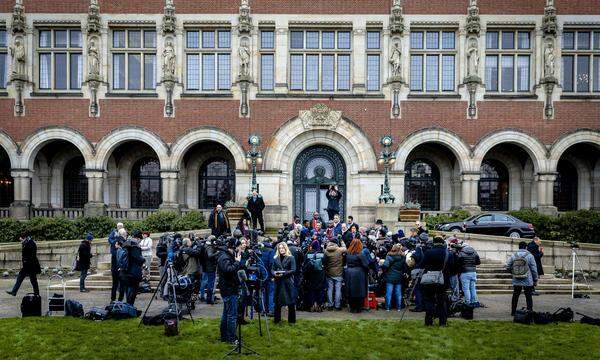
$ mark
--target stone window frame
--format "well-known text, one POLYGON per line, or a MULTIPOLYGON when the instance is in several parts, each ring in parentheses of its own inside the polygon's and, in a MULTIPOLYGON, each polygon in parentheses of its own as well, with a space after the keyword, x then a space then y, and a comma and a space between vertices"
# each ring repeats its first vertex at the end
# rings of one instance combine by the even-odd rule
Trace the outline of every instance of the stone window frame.
POLYGON ((600 91, 600 72, 597 78, 594 75, 594 66, 596 62, 600 62, 600 46, 595 48, 594 39, 597 35, 600 43, 600 27, 588 27, 584 28, 578 27, 565 27, 562 32, 560 48, 561 48, 561 76, 563 88, 563 93, 570 95, 579 95, 588 96, 599 95, 600 91), (578 91, 577 74, 578 63, 577 58, 580 56, 589 56, 589 91, 578 91), (573 57, 573 89, 568 91, 564 85, 565 83, 564 72, 565 68, 564 65, 565 57, 570 57, 573 57), (590 45, 589 49, 578 49, 578 32, 585 32, 590 33, 590 45), (564 39, 565 33, 573 33, 573 49, 566 49, 564 39), (597 86, 597 90, 593 90, 595 86, 597 86))
POLYGON ((85 81, 85 69, 84 34, 80 25, 60 25, 41 25, 35 26, 34 35, 34 53, 33 66, 34 72, 33 76, 36 90, 41 94, 48 93, 80 94, 85 81), (59 89, 55 88, 55 53, 66 53, 67 57, 66 89, 59 89), (50 86, 47 88, 41 88, 41 56, 44 54, 50 54, 51 61, 50 66, 50 86), (71 87, 71 54, 80 54, 80 60, 81 82, 78 87, 71 87), (55 47, 56 31, 67 31, 67 47, 55 47), (41 47, 41 32, 50 30, 51 42, 51 47, 41 47), (76 31, 80 32, 80 39, 81 47, 71 47, 71 31, 76 31))
POLYGON ((534 27, 520 27, 489 27, 483 36, 485 55, 482 59, 484 72, 483 75, 484 84, 486 84, 486 93, 490 95, 514 95, 525 96, 534 94, 534 88, 536 65, 536 39, 534 27), (502 91, 502 56, 512 56, 513 60, 513 91, 502 91), (529 56, 529 66, 528 70, 529 74, 528 85, 528 90, 519 90, 518 63, 519 56, 529 56), (495 56, 497 59, 497 90, 489 90, 487 87, 487 60, 488 56, 495 56), (513 42, 515 46, 511 49, 503 49, 503 33, 514 32, 513 42), (525 49, 519 49, 519 33, 523 32, 529 33, 529 48, 525 49), (487 46, 487 37, 489 33, 498 33, 498 48, 494 49, 487 46))
POLYGON ((458 26, 438 26, 434 27, 422 26, 411 27, 409 34, 409 63, 408 67, 409 73, 409 79, 408 84, 411 94, 428 95, 457 95, 459 83, 459 67, 460 63, 459 58, 460 53, 459 49, 460 45, 459 32, 458 26), (437 91, 433 91, 427 90, 427 55, 437 55, 439 59, 438 62, 438 87, 437 91), (443 90, 443 56, 454 56, 454 71, 453 90, 443 90), (414 90, 411 88, 412 66, 412 59, 414 55, 418 56, 422 56, 422 81, 420 90, 414 90), (443 40, 443 32, 454 32, 454 48, 450 49, 444 49, 442 44, 443 40), (427 33, 438 33, 438 49, 427 49, 427 33), (423 33, 423 48, 412 48, 412 33, 423 33))
POLYGON ((333 94, 350 94, 352 91, 353 67, 353 60, 352 56, 354 47, 353 43, 354 39, 352 28, 348 27, 312 26, 294 26, 289 28, 288 35, 288 81, 290 93, 333 94), (318 84, 318 90, 307 90, 307 73, 306 69, 307 65, 306 61, 307 57, 315 54, 319 57, 318 84), (323 90, 323 71, 323 56, 330 56, 334 55, 333 68, 333 90, 323 90), (302 89, 292 88, 292 57, 302 55, 302 89), (348 88, 339 90, 339 83, 338 68, 340 56, 348 56, 349 61, 348 66, 348 88), (306 32, 319 32, 318 40, 319 42, 318 48, 306 48, 306 32), (334 48, 328 49, 322 47, 323 37, 323 32, 334 32, 334 48), (295 32, 303 32, 303 44, 302 48, 292 48, 292 34, 295 32), (349 33, 349 48, 339 48, 339 33, 349 33))
POLYGON ((258 32, 259 56, 259 92, 274 92, 276 85, 276 56, 277 36, 276 31, 274 27, 261 27, 258 32), (273 58, 272 79, 272 83, 273 87, 269 89, 263 87, 263 55, 270 56, 273 58), (273 33, 273 47, 263 47, 262 39, 265 32, 273 33))
POLYGON ((383 29, 378 27, 369 27, 366 32, 365 39, 365 48, 366 52, 365 63, 365 88, 367 92, 372 93, 380 93, 382 90, 382 84, 383 72, 384 68, 382 64, 384 40, 383 35, 383 29), (379 56, 379 61, 378 68, 379 66, 378 84, 377 89, 369 89, 369 56, 379 56), (369 48, 369 33, 375 33, 375 32, 379 33, 379 48, 369 48))
POLYGON ((110 67, 109 77, 110 88, 110 92, 116 94, 155 94, 158 86, 158 75, 159 71, 158 66, 158 38, 159 34, 155 26, 149 25, 141 25, 131 26, 122 25, 118 26, 111 26, 109 29, 109 37, 108 41, 109 47, 109 53, 108 60, 110 67), (141 54, 140 67, 140 89, 129 89, 129 55, 141 54), (114 54, 125 54, 125 71, 123 88, 115 88, 115 71, 114 54), (145 83, 145 55, 155 55, 154 70, 154 88, 150 89, 146 88, 145 83), (140 39, 141 47, 137 48, 133 48, 129 47, 129 31, 141 31, 140 39), (115 31, 125 31, 125 47, 114 47, 114 41, 115 31), (145 47, 145 31, 155 32, 154 47, 145 47))
POLYGON ((3 56, 5 59, 5 69, 0 69, 0 71, 4 71, 4 83, 0 82, 0 90, 4 91, 8 88, 7 82, 8 84, 10 57, 8 53, 8 45, 9 33, 4 23, 0 23, 0 34, 4 33, 4 44, 0 43, 0 56, 3 56))
POLYGON ((195 26, 189 25, 184 28, 183 34, 184 54, 183 65, 184 90, 185 94, 230 94, 233 86, 232 68, 233 62, 232 44, 233 34, 231 26, 195 26), (214 90, 208 90, 203 89, 203 84, 204 80, 203 73, 203 55, 214 55, 214 90), (193 89, 189 87, 188 74, 188 55, 194 55, 198 56, 198 66, 199 76, 197 89, 193 89), (227 70, 229 77, 229 84, 227 88, 220 88, 219 81, 219 63, 218 59, 219 55, 229 55, 229 67, 227 70), (214 32, 214 47, 203 47, 203 32, 214 32), (229 31, 229 47, 219 47, 219 32, 229 31), (198 32, 198 47, 188 47, 188 32, 198 32))

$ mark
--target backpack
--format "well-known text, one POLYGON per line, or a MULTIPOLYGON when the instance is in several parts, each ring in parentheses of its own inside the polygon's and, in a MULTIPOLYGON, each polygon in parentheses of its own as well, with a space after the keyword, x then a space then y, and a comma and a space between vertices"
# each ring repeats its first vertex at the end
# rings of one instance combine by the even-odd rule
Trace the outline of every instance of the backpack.
POLYGON ((21 304, 21 309, 22 317, 35 316, 42 316, 42 306, 41 299, 40 295, 32 293, 27 293, 23 298, 21 304))
POLYGON ((108 312, 108 316, 113 319, 121 319, 134 318, 139 316, 138 311, 134 306, 118 301, 114 301, 109 304, 106 308, 108 312))
POLYGON ((323 260, 323 254, 321 253, 314 253, 312 254, 308 254, 307 257, 308 263, 309 265, 308 270, 317 271, 322 271, 323 269, 322 258, 323 260))
POLYGON ((553 319, 553 315, 551 313, 547 312, 533 312, 533 322, 536 324, 541 325, 545 325, 550 323, 554 321, 553 319))
POLYGON ((527 259, 523 256, 523 257, 520 256, 516 256, 513 262, 511 271, 513 279, 527 279, 529 275, 529 267, 527 259))
POLYGON ((83 307, 81 303, 75 300, 66 300, 65 305, 65 316, 70 316, 74 317, 79 318, 84 316, 84 311, 83 307))
POLYGON ((98 321, 102 321, 107 319, 108 317, 108 311, 105 310, 98 307, 92 307, 88 313, 86 313, 85 318, 89 320, 98 321))
POLYGON ((524 324, 529 325, 532 323, 533 319, 532 311, 522 308, 524 309, 516 310, 513 320, 516 323, 524 324))
POLYGON ((552 314, 554 323, 555 322, 572 322, 574 317, 574 313, 573 311, 570 307, 568 308, 560 308, 552 314))

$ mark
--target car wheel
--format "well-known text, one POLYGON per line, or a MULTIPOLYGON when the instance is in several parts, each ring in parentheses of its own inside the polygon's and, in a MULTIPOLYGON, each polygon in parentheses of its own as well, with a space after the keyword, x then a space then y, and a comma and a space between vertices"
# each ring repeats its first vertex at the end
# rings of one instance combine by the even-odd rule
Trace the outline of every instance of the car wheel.
POLYGON ((511 238, 516 239, 521 238, 521 234, 517 231, 511 231, 508 236, 511 238))
POLYGON ((451 232, 456 232, 454 231, 461 232, 462 232, 462 228, 458 227, 454 227, 449 230, 451 232))

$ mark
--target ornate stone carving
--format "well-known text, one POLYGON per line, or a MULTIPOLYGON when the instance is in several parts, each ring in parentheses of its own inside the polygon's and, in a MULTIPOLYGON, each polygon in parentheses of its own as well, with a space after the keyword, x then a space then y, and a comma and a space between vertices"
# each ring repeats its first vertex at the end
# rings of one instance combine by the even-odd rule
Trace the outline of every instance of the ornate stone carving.
POLYGON ((165 47, 163 53, 163 73, 164 79, 176 79, 176 55, 172 39, 168 39, 165 44, 165 47))
POLYGON ((252 24, 252 20, 250 16, 250 12, 251 10, 249 4, 249 0, 241 0, 241 4, 239 8, 238 25, 238 29, 239 33, 250 33, 253 27, 252 24))
POLYGON ((393 43, 389 60, 389 62, 391 66, 391 75, 394 77, 401 77, 402 72, 401 67, 401 54, 400 43, 401 42, 397 41, 393 43))
POLYGON ((476 96, 478 87, 482 82, 481 78, 479 76, 479 35, 481 31, 481 25, 477 0, 470 0, 469 5, 467 10, 468 14, 465 28, 467 35, 467 48, 466 52, 467 58, 467 73, 464 82, 468 91, 469 97, 468 116, 471 118, 475 118, 477 114, 476 96))
POLYGON ((100 55, 99 50, 97 44, 98 39, 96 37, 92 37, 89 39, 88 52, 87 54, 88 58, 88 80, 101 80, 100 71, 100 55))
POLYGON ((24 44, 24 40, 22 36, 18 36, 15 40, 15 44, 10 47, 10 52, 13 60, 12 62, 12 66, 11 79, 19 79, 26 78, 26 52, 24 44))
POLYGON ((478 42, 477 37, 473 36, 469 37, 468 44, 467 53, 468 65, 467 74, 468 78, 472 78, 476 77, 479 78, 478 71, 479 67, 479 63, 478 42))
POLYGON ((542 29, 546 36, 551 36, 556 37, 558 28, 557 21, 557 13, 554 0, 547 0, 542 24, 542 29))
POLYGON ((398 35, 402 34, 404 30, 403 15, 403 10, 401 4, 401 0, 394 0, 391 9, 391 13, 389 23, 389 29, 392 35, 398 35))
POLYGON ((20 33, 24 33, 26 28, 26 24, 25 20, 24 9, 22 2, 22 0, 16 0, 13 8, 12 21, 12 33, 15 34, 20 33))
POLYGON ((544 74, 546 78, 555 77, 555 56, 554 39, 550 37, 545 39, 544 62, 544 74))
POLYGON ((163 19, 162 28, 163 34, 175 33, 176 29, 176 25, 175 8, 173 0, 165 0, 164 12, 163 19))
POLYGON ((555 45, 558 28, 557 21, 557 14, 554 0, 547 0, 546 3, 542 25, 542 29, 544 34, 544 76, 542 79, 541 84, 544 86, 546 101, 544 116, 549 119, 553 117, 554 113, 553 100, 552 98, 554 89, 558 85, 558 81, 555 75, 555 45))
POLYGON ((238 49, 239 65, 239 74, 240 78, 250 77, 250 56, 251 58, 250 50, 247 43, 247 39, 243 39, 238 49))
POLYGON ((339 124, 341 120, 342 116, 342 112, 340 111, 331 110, 327 105, 323 104, 317 104, 309 110, 302 110, 299 112, 299 116, 305 129, 309 129, 315 127, 328 128, 335 129, 339 124))
POLYGON ((86 29, 88 34, 99 34, 101 27, 101 22, 99 12, 99 7, 98 0, 90 0, 90 6, 89 4, 87 23, 86 29))
POLYGON ((480 18, 479 13, 479 9, 477 4, 477 0, 470 0, 468 10, 468 14, 465 28, 466 28, 467 33, 479 35, 481 30, 480 18))

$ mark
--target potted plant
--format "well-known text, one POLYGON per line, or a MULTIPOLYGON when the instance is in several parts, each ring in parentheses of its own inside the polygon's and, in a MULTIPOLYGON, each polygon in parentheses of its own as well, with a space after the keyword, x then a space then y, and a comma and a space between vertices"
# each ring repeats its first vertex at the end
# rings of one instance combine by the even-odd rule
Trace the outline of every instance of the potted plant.
POLYGON ((405 222, 415 222, 420 220, 420 211, 421 205, 417 202, 407 201, 404 206, 400 208, 400 221, 405 222))
POLYGON ((246 215, 247 211, 246 206, 246 202, 238 202, 230 200, 225 203, 225 210, 230 222, 230 224, 233 228, 238 223, 240 219, 246 215))

